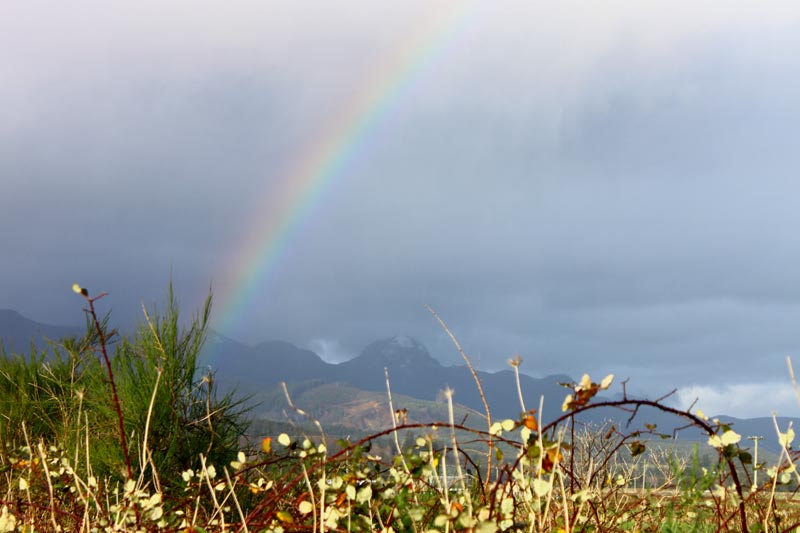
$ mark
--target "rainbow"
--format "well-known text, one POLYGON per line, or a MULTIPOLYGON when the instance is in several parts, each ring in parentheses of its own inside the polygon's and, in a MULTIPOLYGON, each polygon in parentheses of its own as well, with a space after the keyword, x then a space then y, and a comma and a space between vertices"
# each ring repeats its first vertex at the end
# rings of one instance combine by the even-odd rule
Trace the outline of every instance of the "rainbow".
POLYGON ((313 142, 307 146, 276 189, 274 183, 261 196, 264 205, 256 211, 256 218, 246 226, 250 229, 235 248, 233 266, 226 267, 229 293, 223 303, 218 328, 224 334, 229 333, 257 298, 263 302, 262 286, 298 233, 302 223, 323 199, 326 192, 363 150, 367 140, 403 94, 461 29, 479 0, 432 1, 428 15, 394 50, 392 57, 385 58, 381 65, 330 121, 313 142))

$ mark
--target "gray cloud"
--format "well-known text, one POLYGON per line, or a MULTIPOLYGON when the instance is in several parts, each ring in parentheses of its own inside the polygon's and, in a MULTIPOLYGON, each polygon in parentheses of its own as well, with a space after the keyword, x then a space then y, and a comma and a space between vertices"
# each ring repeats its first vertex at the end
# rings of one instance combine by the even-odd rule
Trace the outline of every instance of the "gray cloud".
MULTIPOLYGON (((438 309, 483 369, 501 369, 512 353, 521 353, 531 374, 615 372, 648 391, 688 385, 717 401, 734 390, 752 395, 785 376, 784 358, 800 349, 800 282, 795 266, 800 258, 796 134, 798 119, 798 9, 791 3, 719 11, 714 3, 656 2, 644 7, 611 2, 599 13, 570 2, 475 4, 401 92, 306 218, 232 332, 250 343, 276 337, 315 347, 337 359, 357 353, 368 341, 400 332, 418 337, 446 362, 459 362, 458 355, 421 304, 438 309)), ((333 4, 312 2, 245 2, 235 8, 190 3, 142 3, 116 11, 96 1, 61 7, 31 2, 0 7, 0 60, 6 67, 0 87, 0 247, 9 258, 0 265, 0 305, 51 323, 80 323, 79 304, 67 290, 73 281, 112 292, 108 303, 123 324, 138 316, 140 302, 160 301, 171 271, 185 307, 196 307, 212 284, 221 303, 229 297, 233 257, 262 215, 263 196, 279 189, 288 172, 368 81, 429 26, 428 3, 411 1, 386 8, 355 0, 333 4)), ((780 409, 792 409, 789 395, 783 394, 780 409)))

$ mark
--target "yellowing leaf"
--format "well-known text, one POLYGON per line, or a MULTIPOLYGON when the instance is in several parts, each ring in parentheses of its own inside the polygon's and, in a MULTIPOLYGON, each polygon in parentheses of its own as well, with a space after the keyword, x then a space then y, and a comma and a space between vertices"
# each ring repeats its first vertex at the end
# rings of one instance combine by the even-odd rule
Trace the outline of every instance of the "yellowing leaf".
POLYGON ((724 432, 721 438, 722 445, 725 446, 738 443, 741 439, 740 435, 731 430, 729 430, 724 432))
POLYGON ((548 494, 551 489, 551 485, 546 481, 542 479, 538 478, 533 481, 532 485, 534 492, 537 497, 542 497, 548 494))
POLYGON ((278 441, 282 446, 287 447, 291 444, 291 440, 287 433, 283 433, 278 436, 278 441))
MULTIPOLYGON (((503 515, 512 515, 514 508, 514 499, 510 497, 505 497, 501 502, 500 510, 503 515)), ((535 480, 538 481, 540 480, 535 480)))
POLYGON ((264 453, 267 454, 271 453, 271 444, 272 438, 268 436, 263 439, 261 443, 261 448, 264 453))
POLYGON ((356 500, 359 503, 364 503, 369 502, 372 498, 372 488, 370 484, 366 484, 365 486, 361 488, 357 491, 356 500))
POLYGON ((717 448, 723 448, 729 445, 738 443, 741 439, 740 435, 731 430, 726 430, 721 436, 717 435, 714 435, 709 438, 708 443, 711 446, 717 448))
POLYGON ((786 433, 779 433, 779 444, 783 447, 788 448, 791 444, 795 436, 795 432, 790 426, 786 433))
POLYGON ((600 385, 600 389, 604 389, 602 390, 608 389, 612 382, 613 382, 614 376, 613 374, 609 374, 601 381, 600 385))
POLYGON ((310 513, 313 509, 313 505, 308 501, 301 501, 298 507, 298 511, 302 514, 306 514, 310 513))
POLYGON ((11 532, 15 531, 16 527, 17 520, 15 516, 8 511, 8 506, 4 505, 0 511, 0 532, 11 532))
POLYGON ((294 523, 294 518, 287 512, 282 510, 278 510, 276 514, 277 517, 281 522, 289 524, 294 523))
POLYGON ((160 504, 162 499, 160 493, 155 493, 149 498, 145 500, 140 502, 145 509, 149 509, 155 507, 160 504))
POLYGON ((243 451, 239 451, 237 455, 237 459, 234 461, 230 462, 231 467, 238 470, 239 469, 246 463, 246 456, 243 451))
POLYGON ((151 520, 156 521, 162 518, 163 514, 163 508, 160 506, 153 508, 151 512, 150 513, 150 518, 151 520))
POLYGON ((571 409, 573 402, 573 396, 570 394, 568 394, 565 399, 562 405, 562 411, 565 412, 571 409))
MULTIPOLYGON (((483 521, 474 529, 475 533, 496 533, 498 528, 497 524, 493 521, 483 521)), ((510 519, 509 522, 514 523, 510 519)))
POLYGON ((551 472, 555 466, 563 459, 563 455, 560 452, 560 450, 557 446, 547 449, 542 461, 542 468, 547 472, 551 472))

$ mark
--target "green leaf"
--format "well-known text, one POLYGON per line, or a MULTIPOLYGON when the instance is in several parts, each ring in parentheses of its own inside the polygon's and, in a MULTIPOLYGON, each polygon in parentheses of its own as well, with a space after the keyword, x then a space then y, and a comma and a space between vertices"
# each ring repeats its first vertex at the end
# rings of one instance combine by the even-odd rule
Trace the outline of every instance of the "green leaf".
POLYGON ((739 451, 738 456, 742 464, 752 464, 753 459, 751 454, 749 452, 743 451, 739 451))

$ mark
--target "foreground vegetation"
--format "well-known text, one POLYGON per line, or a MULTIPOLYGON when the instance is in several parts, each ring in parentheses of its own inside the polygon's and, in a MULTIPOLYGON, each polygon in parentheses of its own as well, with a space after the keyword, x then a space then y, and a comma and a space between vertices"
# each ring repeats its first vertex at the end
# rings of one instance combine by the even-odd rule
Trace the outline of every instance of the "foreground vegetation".
MULTIPOLYGON (((309 422, 251 442, 244 438, 247 422, 246 401, 217 393, 212 375, 199 373, 196 358, 206 336, 211 301, 182 329, 171 288, 164 312, 146 311, 136 334, 126 339, 108 328, 108 318, 99 318, 94 305, 101 298, 76 285, 87 306, 87 332, 84 338, 59 341, 42 353, 0 356, 0 531, 179 531, 183 532, 266 531, 278 533, 327 531, 435 532, 468 531, 474 533, 564 531, 790 531, 800 527, 800 499, 794 499, 798 478, 792 428, 775 428, 781 454, 769 464, 756 464, 734 429, 696 412, 675 410, 662 402, 624 397, 616 401, 597 401, 596 394, 611 385, 612 375, 596 383, 587 376, 569 386, 562 417, 545 425, 538 415, 542 409, 527 409, 520 389, 520 417, 515 420, 493 420, 487 404, 484 425, 469 428, 456 421, 452 392, 445 391, 448 419, 428 424, 408 424, 401 409, 395 412, 387 374, 387 409, 396 414, 393 426, 358 439, 333 441, 320 423, 285 396, 292 409, 309 422), (644 406, 668 412, 707 434, 707 441, 689 452, 661 444, 657 427, 631 432, 613 425, 586 427, 576 423, 575 416, 590 409, 613 407, 625 411, 632 420, 644 406)), ((508 361, 518 375, 520 359, 508 361)), ((470 370, 469 360, 453 337, 470 370)))

